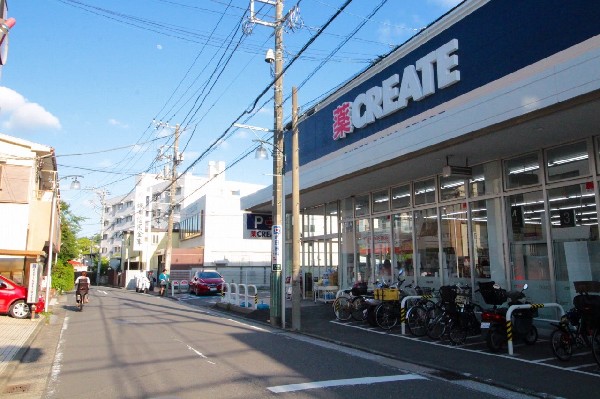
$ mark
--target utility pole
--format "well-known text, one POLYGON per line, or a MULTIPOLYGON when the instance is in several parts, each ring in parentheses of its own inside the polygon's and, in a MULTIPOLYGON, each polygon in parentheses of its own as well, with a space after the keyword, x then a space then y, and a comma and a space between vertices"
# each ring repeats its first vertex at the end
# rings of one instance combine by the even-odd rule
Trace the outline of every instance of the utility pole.
POLYGON ((174 137, 173 154, 171 176, 168 222, 167 233, 167 237, 165 253, 165 263, 164 267, 170 274, 172 254, 173 236, 174 212, 177 181, 177 166, 180 160, 178 149, 180 130, 179 124, 176 124, 174 132, 174 137))
POLYGON ((301 276, 300 267, 300 251, 301 243, 300 230, 301 226, 300 211, 299 178, 299 152, 298 119, 297 89, 294 85, 292 89, 292 226, 293 230, 292 237, 292 313, 292 330, 297 331, 301 331, 301 289, 300 280, 301 276))
MULTIPOLYGON (((256 23, 274 28, 275 34, 274 73, 275 78, 274 87, 274 128, 273 175, 273 221, 272 234, 273 238, 272 245, 272 264, 270 287, 271 302, 270 307, 270 321, 273 326, 281 325, 285 329, 285 322, 283 312, 285 306, 284 287, 285 282, 282 277, 282 271, 285 265, 281 250, 285 243, 284 215, 282 213, 283 197, 283 175, 285 171, 283 165, 283 73, 283 21, 283 0, 250 0, 250 13, 249 24, 256 23), (275 7, 275 22, 263 21, 255 17, 254 6, 255 1, 275 7)), ((251 32, 250 28, 246 26, 245 31, 251 32)), ((271 62, 270 56, 265 61, 271 62)))
POLYGON ((98 251, 98 258, 96 278, 96 285, 100 285, 100 278, 102 253, 101 248, 102 250, 103 230, 104 224, 105 202, 106 190, 103 190, 95 192, 99 195, 101 204, 101 212, 100 235, 100 245, 98 251))

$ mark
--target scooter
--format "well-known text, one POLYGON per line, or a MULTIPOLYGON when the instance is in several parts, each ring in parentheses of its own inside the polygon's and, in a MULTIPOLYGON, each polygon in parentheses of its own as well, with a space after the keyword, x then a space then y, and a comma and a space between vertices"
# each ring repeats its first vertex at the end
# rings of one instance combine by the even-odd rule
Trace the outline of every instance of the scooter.
MULTIPOLYGON (((509 307, 513 305, 528 304, 524 291, 528 289, 528 284, 524 285, 522 290, 516 290, 508 292, 493 282, 479 283, 479 291, 482 295, 485 302, 489 305, 493 305, 493 308, 484 310, 481 316, 481 334, 491 352, 497 352, 507 343, 509 331, 507 330, 506 319, 506 315, 509 307), (508 300, 507 307, 500 307, 503 303, 508 300)), ((538 332, 533 323, 533 319, 538 315, 537 309, 517 309, 512 312, 511 320, 512 324, 512 328, 511 332, 513 337, 521 339, 528 345, 532 345, 538 340, 538 332)))

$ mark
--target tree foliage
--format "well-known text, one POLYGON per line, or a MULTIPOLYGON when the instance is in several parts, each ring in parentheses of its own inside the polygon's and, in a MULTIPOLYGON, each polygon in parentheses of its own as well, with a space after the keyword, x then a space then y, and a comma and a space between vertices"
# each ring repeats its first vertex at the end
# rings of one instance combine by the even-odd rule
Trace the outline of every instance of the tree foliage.
POLYGON ((55 264, 52 269, 52 275, 51 282, 52 288, 56 289, 58 292, 69 291, 74 288, 74 281, 75 277, 74 270, 73 266, 59 258, 55 264))
POLYGON ((65 263, 66 263, 70 260, 78 258, 81 252, 77 240, 76 235, 81 229, 80 224, 85 218, 73 214, 67 202, 61 201, 60 205, 61 211, 61 247, 57 257, 65 263))

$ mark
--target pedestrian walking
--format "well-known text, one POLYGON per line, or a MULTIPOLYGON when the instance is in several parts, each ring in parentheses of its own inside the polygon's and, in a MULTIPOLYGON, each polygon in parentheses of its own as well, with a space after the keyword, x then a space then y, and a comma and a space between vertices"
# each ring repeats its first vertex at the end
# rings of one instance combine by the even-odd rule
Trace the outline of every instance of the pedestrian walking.
POLYGON ((167 288, 170 276, 168 274, 166 269, 163 269, 162 273, 159 275, 159 279, 160 289, 159 294, 160 296, 164 296, 167 288))

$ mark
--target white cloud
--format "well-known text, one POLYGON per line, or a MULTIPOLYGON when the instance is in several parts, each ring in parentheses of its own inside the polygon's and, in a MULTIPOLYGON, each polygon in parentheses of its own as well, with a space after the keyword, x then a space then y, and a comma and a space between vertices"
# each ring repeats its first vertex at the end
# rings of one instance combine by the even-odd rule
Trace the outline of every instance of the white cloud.
POLYGON ((105 168, 110 167, 114 165, 113 161, 109 159, 103 159, 96 165, 99 167, 103 167, 105 168))
POLYGON ((157 44, 156 48, 159 50, 162 50, 163 48, 164 47, 160 44, 157 44))
POLYGON ((0 121, 2 129, 8 132, 31 132, 44 129, 61 130, 61 125, 59 119, 46 110, 40 105, 34 102, 30 102, 20 94, 13 90, 5 87, 0 87, 0 121))
POLYGON ((119 121, 115 119, 112 118, 108 120, 108 123, 111 125, 124 128, 128 128, 128 125, 119 121))
POLYGON ((461 0, 429 0, 429 2, 446 8, 452 8, 461 2, 463 1, 461 0))

